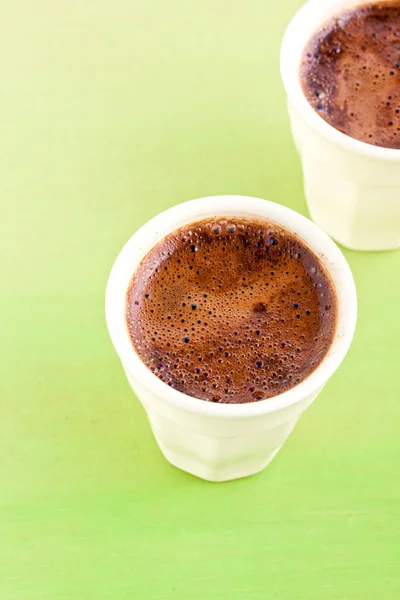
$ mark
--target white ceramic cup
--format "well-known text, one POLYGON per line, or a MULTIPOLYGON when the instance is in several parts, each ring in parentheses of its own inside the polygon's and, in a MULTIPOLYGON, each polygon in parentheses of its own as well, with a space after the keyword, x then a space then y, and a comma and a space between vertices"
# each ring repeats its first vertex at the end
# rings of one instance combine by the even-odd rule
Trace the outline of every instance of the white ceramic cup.
POLYGON ((288 106, 293 136, 302 160, 305 192, 311 218, 331 236, 346 247, 359 250, 386 250, 400 247, 400 149, 390 149, 374 146, 357 140, 338 131, 317 114, 305 98, 300 84, 300 63, 304 48, 311 37, 328 19, 342 11, 361 4, 360 0, 311 0, 299 10, 286 30, 281 49, 281 74, 288 98, 288 106))
POLYGON ((342 253, 331 239, 311 221, 286 207, 260 199, 238 196, 217 196, 195 200, 178 205, 156 216, 135 233, 120 252, 111 271, 106 293, 106 315, 109 332, 130 384, 146 411, 155 437, 164 456, 175 466, 201 478, 212 481, 223 481, 250 475, 260 471, 271 461, 293 429, 300 415, 316 397, 343 359, 350 345, 356 324, 357 304, 355 286, 350 269, 342 253), (132 346, 125 319, 126 295, 130 280, 140 262, 153 246, 168 234, 183 226, 199 220, 218 216, 255 217, 278 223, 296 234, 315 252, 331 274, 337 292, 339 309, 337 329, 331 348, 322 362, 307 379, 284 393, 269 399, 247 404, 217 404, 194 398, 171 388, 159 379, 144 364, 132 346))

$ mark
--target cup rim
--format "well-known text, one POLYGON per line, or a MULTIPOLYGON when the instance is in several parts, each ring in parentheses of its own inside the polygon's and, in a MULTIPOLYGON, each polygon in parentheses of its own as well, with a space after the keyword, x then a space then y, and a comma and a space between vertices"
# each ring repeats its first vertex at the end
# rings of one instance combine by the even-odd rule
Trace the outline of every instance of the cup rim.
POLYGON ((355 284, 350 268, 343 254, 330 237, 310 220, 289 208, 270 201, 252 197, 231 195, 201 198, 179 204, 159 214, 143 225, 128 241, 117 256, 107 283, 105 308, 107 325, 112 342, 126 371, 132 374, 141 385, 150 390, 168 404, 190 412, 221 418, 251 417, 280 410, 296 403, 318 391, 337 369, 348 351, 354 333, 357 316, 357 301, 355 284), (251 403, 237 404, 222 404, 208 402, 185 394, 170 387, 149 370, 134 349, 129 334, 125 319, 126 295, 131 277, 142 259, 156 243, 178 228, 202 219, 223 216, 244 216, 261 218, 281 225, 298 235, 323 262, 333 278, 338 298, 338 319, 335 337, 327 354, 315 370, 303 381, 286 391, 271 398, 251 403), (304 240, 308 235, 315 243, 304 240))
MULTIPOLYGON (((334 144, 353 153, 363 155, 375 159, 393 162, 400 162, 400 149, 394 149, 377 146, 356 139, 337 130, 316 113, 307 100, 303 92, 300 82, 300 61, 304 50, 304 46, 299 47, 293 46, 293 40, 296 40, 296 32, 301 31, 316 11, 321 9, 321 0, 308 0, 297 12, 290 22, 284 34, 281 46, 280 61, 281 78, 289 100, 306 123, 322 136, 328 139, 334 144)), ((359 0, 351 0, 332 14, 338 14, 343 10, 365 4, 366 3, 359 0)), ((338 0, 324 0, 324 7, 339 5, 338 0)), ((321 19, 320 25, 321 27, 328 17, 321 19)), ((375 3, 380 0, 370 0, 375 3)), ((318 27, 312 30, 316 31, 318 27)))

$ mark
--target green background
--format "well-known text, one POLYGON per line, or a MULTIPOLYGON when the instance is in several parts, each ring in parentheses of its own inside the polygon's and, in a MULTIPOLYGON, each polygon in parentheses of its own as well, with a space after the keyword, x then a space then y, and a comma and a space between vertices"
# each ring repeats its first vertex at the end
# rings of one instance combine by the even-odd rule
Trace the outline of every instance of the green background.
POLYGON ((49 0, 2 2, 0 48, 1 329, 0 482, 0 600, 117 600, 214 600, 398 600, 400 596, 399 424, 400 252, 367 254, 344 251, 354 272, 359 295, 359 320, 355 340, 345 362, 266 471, 254 477, 226 484, 207 484, 173 468, 161 457, 142 409, 129 388, 106 331, 103 303, 106 280, 118 251, 136 229, 156 213, 184 200, 212 194, 246 194, 272 199, 306 214, 300 166, 291 138, 278 65, 280 38, 301 0, 191 0, 49 0))

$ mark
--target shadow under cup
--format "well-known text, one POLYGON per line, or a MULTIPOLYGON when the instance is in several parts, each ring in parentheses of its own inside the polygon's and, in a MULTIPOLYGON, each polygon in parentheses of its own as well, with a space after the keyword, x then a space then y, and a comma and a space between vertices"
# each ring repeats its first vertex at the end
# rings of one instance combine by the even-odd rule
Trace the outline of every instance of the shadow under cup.
POLYGON ((106 291, 106 315, 109 332, 130 384, 146 411, 155 437, 164 456, 175 466, 201 478, 212 481, 224 481, 250 475, 260 471, 271 461, 289 435, 301 414, 317 396, 325 384, 341 363, 349 348, 355 328, 357 312, 356 290, 350 269, 343 255, 333 241, 318 227, 309 220, 288 208, 261 199, 239 196, 217 196, 195 200, 178 205, 160 214, 146 224, 131 237, 117 258, 111 272, 106 291), (217 216, 258 218, 274 222, 296 234, 313 250, 330 274, 338 297, 338 316, 335 337, 325 358, 309 377, 288 391, 269 399, 247 404, 216 404, 188 396, 166 385, 142 363, 132 344, 125 319, 126 295, 131 278, 140 262, 153 246, 171 232, 193 222, 217 216))
POLYGON ((365 3, 352 0, 311 0, 299 10, 286 30, 281 49, 281 73, 288 99, 288 107, 294 141, 301 157, 305 194, 311 218, 331 236, 344 246, 356 250, 386 250, 400 248, 400 150, 374 146, 350 137, 335 129, 316 113, 304 96, 300 80, 300 65, 304 49, 311 38, 330 18, 344 11, 363 4, 371 4, 374 0, 365 3))

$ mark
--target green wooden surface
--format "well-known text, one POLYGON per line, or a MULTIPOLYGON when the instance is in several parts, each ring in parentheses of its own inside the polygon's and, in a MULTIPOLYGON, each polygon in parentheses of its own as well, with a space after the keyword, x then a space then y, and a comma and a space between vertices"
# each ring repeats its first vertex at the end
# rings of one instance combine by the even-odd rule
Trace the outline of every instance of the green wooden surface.
POLYGON ((302 420, 280 454, 263 474, 244 480, 215 486, 175 470, 161 457, 142 410, 126 382, 106 330, 103 311, 104 290, 109 270, 120 247, 140 225, 158 212, 184 200, 212 194, 235 193, 270 198, 306 214, 299 161, 291 139, 278 66, 279 45, 284 29, 301 0, 201 0, 127 0, 2 2, 0 46, 1 95, 0 177, 1 199, 0 240, 1 247, 0 564, 0 600, 123 600, 206 600, 396 600, 400 599, 399 450, 400 399, 399 362, 400 252, 367 254, 346 251, 359 291, 359 325, 346 362, 302 420))

